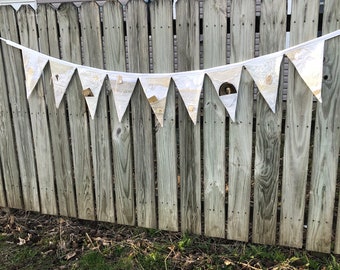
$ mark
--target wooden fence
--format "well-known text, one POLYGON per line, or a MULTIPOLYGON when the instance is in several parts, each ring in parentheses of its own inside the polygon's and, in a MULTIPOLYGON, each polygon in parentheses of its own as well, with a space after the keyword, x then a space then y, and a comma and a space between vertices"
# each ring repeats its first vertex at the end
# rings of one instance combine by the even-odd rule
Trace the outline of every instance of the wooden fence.
MULTIPOLYGON (((236 122, 231 122, 209 79, 205 79, 201 105, 201 115, 194 126, 174 85, 170 86, 163 128, 158 125, 140 85, 136 86, 129 108, 122 121, 118 121, 110 87, 100 95, 98 109, 94 120, 89 117, 78 76, 74 76, 60 107, 56 110, 51 80, 51 72, 48 66, 31 97, 26 99, 25 80, 20 51, 1 43, 0 51, 0 205, 48 214, 174 231, 178 230, 241 241, 295 247, 316 251, 340 253, 339 171, 340 117, 340 43, 338 37, 326 42, 325 49, 322 103, 317 103, 292 65, 288 64, 287 100, 282 99, 283 81, 282 76, 276 114, 272 113, 264 99, 259 95, 254 99, 254 83, 247 72, 243 70, 239 94, 236 122)), ((0 36, 46 54, 72 62, 110 70, 140 72, 170 72, 206 68, 240 61, 254 57, 256 36, 260 55, 284 49, 288 30, 291 46, 340 28, 340 1, 326 0, 320 13, 320 0, 292 0, 291 13, 287 13, 286 1, 278 0, 244 1, 198 0, 177 0, 176 19, 173 19, 172 0, 155 0, 147 4, 142 0, 130 0, 125 7, 114 0, 99 5, 95 2, 85 2, 79 7, 67 2, 56 8, 47 4, 40 4, 36 11, 23 5, 17 12, 8 6, 0 6, 0 36)))

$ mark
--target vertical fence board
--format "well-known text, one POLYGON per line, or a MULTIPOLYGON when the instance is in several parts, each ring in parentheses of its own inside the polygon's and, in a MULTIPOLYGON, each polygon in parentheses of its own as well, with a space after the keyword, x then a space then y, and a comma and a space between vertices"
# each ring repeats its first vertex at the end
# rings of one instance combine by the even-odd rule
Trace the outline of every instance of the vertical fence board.
MULTIPOLYGON (((275 244, 276 237, 278 190, 279 171, 281 152, 281 132, 282 110, 282 90, 283 84, 281 75, 275 114, 273 113, 261 94, 257 94, 256 133, 255 162, 254 185, 254 204, 253 227, 253 239, 254 243, 275 244)), ((278 51, 283 49, 285 44, 286 22, 286 2, 278 0, 276 1, 268 0, 263 0, 261 6, 260 31, 260 54, 266 54, 278 51), (274 14, 273 10, 278 10, 274 14)))
MULTIPOLYGON (((34 146, 40 195, 41 202, 41 212, 44 214, 58 214, 57 202, 54 178, 53 157, 48 124, 46 107, 46 103, 42 78, 40 79, 28 100, 29 105, 31 122, 34 146)), ((24 6, 17 12, 18 22, 18 27, 21 44, 34 50, 39 51, 38 36, 36 24, 35 11, 29 6, 24 6)))
POLYGON ((15 139, 12 124, 11 113, 9 105, 8 92, 7 84, 6 80, 4 60, 2 56, 1 43, 0 46, 0 119, 0 170, 2 166, 2 172, 0 172, 0 178, 2 177, 3 181, 0 181, 1 188, 6 194, 0 192, 1 198, 1 205, 6 206, 5 198, 7 197, 7 206, 13 208, 17 208, 21 209, 23 206, 21 191, 21 185, 19 175, 19 170, 17 158, 17 152, 15 146, 15 139), (5 186, 1 186, 3 182, 5 186))
MULTIPOLYGON (((204 146, 204 224, 205 236, 225 237, 225 161, 226 126, 226 111, 224 106, 220 101, 214 87, 210 81, 206 79, 204 86, 204 122, 203 126, 204 146)), ((204 42, 203 46, 204 64, 204 68, 208 68, 226 64, 227 18, 226 14, 227 10, 226 1, 212 0, 205 0, 203 8, 203 30, 204 42)))
MULTIPOLYGON (((340 72, 340 39, 338 37, 325 42, 324 65, 323 69, 322 102, 317 104, 314 137, 312 172, 310 196, 308 216, 307 237, 306 248, 313 251, 330 253, 331 249, 333 220, 338 166, 338 161, 340 142, 340 80, 339 76, 340 72)), ((324 35, 340 28, 339 20, 340 16, 340 1, 327 0, 325 4, 323 19, 323 26, 322 31, 324 35)))
MULTIPOLYGON (((71 146, 69 140, 69 133, 67 128, 66 109, 65 99, 63 99, 58 109, 56 108, 52 84, 50 79, 52 75, 50 69, 46 67, 44 74, 44 85, 46 102, 48 113, 54 164, 59 211, 59 214, 63 216, 75 217, 77 216, 73 177, 72 172, 71 146)), ((54 57, 60 58, 56 11, 51 5, 39 5, 37 11, 37 19, 39 35, 40 47, 41 52, 54 57)))
MULTIPOLYGON (((230 122, 229 133, 229 147, 230 151, 229 156, 229 176, 227 234, 228 239, 243 241, 248 241, 251 182, 252 146, 253 104, 253 83, 252 79, 248 73, 243 71, 241 78, 240 88, 238 92, 238 102, 235 122, 230 122)), ((255 23, 255 1, 250 0, 244 1, 237 1, 233 0, 231 3, 231 62, 237 62, 254 57, 255 23)))
MULTIPOLYGON (((156 128, 156 145, 157 167, 158 199, 158 228, 162 229, 175 231, 178 230, 178 211, 177 188, 177 157, 176 134, 176 105, 174 85, 171 83, 167 98, 163 127, 156 128)), ((161 0, 150 4, 150 14, 152 38, 153 62, 153 69, 155 73, 168 72, 173 72, 174 67, 173 44, 172 9, 172 1, 168 0, 161 0)))
MULTIPOLYGON (((156 206, 154 174, 153 140, 152 131, 153 133, 151 108, 140 84, 138 83, 131 99, 131 108, 133 128, 134 158, 136 191, 137 221, 139 226, 144 227, 156 228, 157 224, 156 215, 156 206)), ((127 26, 129 67, 131 72, 149 72, 148 32, 148 6, 141 0, 134 0, 127 3, 127 16, 126 20, 127 26)))
MULTIPOLYGON (((17 49, 4 45, 2 49, 6 71, 7 87, 10 92, 9 98, 12 114, 13 123, 18 156, 18 159, 23 196, 24 208, 29 211, 40 211, 40 204, 38 192, 37 175, 35 165, 35 160, 33 146, 33 141, 32 132, 30 124, 29 113, 26 95, 25 84, 25 78, 22 67, 22 61, 21 52, 17 49)), ((19 42, 15 12, 12 7, 0 7, 0 28, 1 36, 15 42, 19 42)))
MULTIPOLYGON (((120 123, 119 122, 112 93, 108 95, 110 107, 111 129, 114 173, 116 214, 117 224, 135 225, 135 204, 134 189, 132 170, 132 145, 129 106, 120 123)), ((121 71, 125 71, 126 69, 123 16, 123 9, 121 5, 117 0, 113 2, 106 2, 103 7, 103 17, 104 47, 105 65, 106 69, 121 71)))
MULTIPOLYGON (((179 114, 179 135, 180 157, 180 186, 181 190, 180 194, 181 208, 180 206, 181 218, 181 230, 184 232, 189 232, 201 234, 201 166, 200 123, 200 109, 198 108, 198 114, 196 126, 191 120, 181 98, 179 98, 178 106, 179 114)), ((199 69, 199 56, 200 51, 199 44, 199 2, 196 0, 192 1, 180 0, 176 4, 176 25, 177 37, 178 59, 178 70, 182 71, 199 69)))
MULTIPOLYGON (((102 90, 99 96, 96 113, 94 119, 90 119, 91 143, 92 157, 96 199, 97 219, 101 221, 115 222, 115 218, 114 214, 113 187, 112 163, 110 143, 107 106, 106 84, 104 83, 102 90)), ((80 9, 80 18, 82 27, 83 55, 85 65, 87 65, 98 68, 103 68, 103 57, 102 40, 100 20, 99 7, 95 2, 90 2, 88 3, 83 3, 80 9)))
MULTIPOLYGON (((6 198, 5 188, 4 179, 2 172, 2 169, 0 165, 0 207, 7 207, 6 198)), ((0 160, 1 162, 2 158, 0 155, 0 160)))
MULTIPOLYGON (((72 104, 72 106, 68 106, 68 115, 70 130, 72 150, 73 164, 77 203, 78 214, 78 218, 94 220, 95 218, 94 198, 92 174, 90 149, 89 128, 87 119, 85 99, 82 94, 80 81, 77 76, 73 76, 66 93, 67 104, 72 104)), ((64 4, 59 7, 57 14, 60 32, 61 48, 61 54, 64 60, 76 63, 81 63, 81 57, 80 34, 77 8, 71 4, 64 4)))
MULTIPOLYGON (((299 75, 291 63, 289 66, 289 77, 287 99, 287 110, 285 134, 284 159, 283 168, 282 193, 282 207, 280 225, 280 244, 295 247, 302 247, 303 241, 303 230, 307 173, 308 166, 312 108, 312 94, 299 75)), ((290 41, 291 46, 316 37, 318 21, 319 1, 317 0, 309 1, 305 0, 301 1, 293 0, 292 7, 290 41)))

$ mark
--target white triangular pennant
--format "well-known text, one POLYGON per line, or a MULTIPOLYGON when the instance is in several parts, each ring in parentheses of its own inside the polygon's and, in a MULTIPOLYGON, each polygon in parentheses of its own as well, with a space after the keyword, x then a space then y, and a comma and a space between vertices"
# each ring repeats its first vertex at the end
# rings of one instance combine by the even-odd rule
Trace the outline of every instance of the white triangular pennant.
POLYGON ((211 80, 220 99, 227 110, 230 117, 232 121, 235 121, 235 115, 237 103, 237 94, 233 93, 225 95, 220 95, 219 91, 221 86, 225 83, 229 83, 233 85, 236 91, 238 92, 242 70, 242 65, 232 66, 233 67, 225 66, 220 69, 213 69, 215 70, 207 73, 207 74, 211 80))
POLYGON ((213 69, 215 70, 207 73, 207 74, 211 80, 217 92, 217 94, 219 94, 219 90, 222 84, 226 82, 232 84, 235 88, 237 92, 238 90, 241 76, 242 72, 242 65, 236 65, 238 66, 228 67, 230 66, 225 66, 219 69, 213 69))
POLYGON ((50 60, 50 65, 54 90, 54 92, 56 107, 58 108, 64 95, 75 70, 75 67, 71 65, 61 64, 61 63, 50 60))
POLYGON ((252 61, 249 62, 245 65, 249 73, 252 77, 258 88, 260 92, 266 101, 272 111, 275 113, 278 90, 280 78, 280 69, 283 55, 279 55, 272 57, 268 58, 262 57, 259 61, 257 57, 252 61))
POLYGON ((166 102, 167 95, 170 83, 171 77, 169 76, 162 77, 158 76, 156 77, 151 75, 149 76, 143 76, 139 77, 140 82, 142 86, 146 96, 161 126, 163 126, 163 118, 165 110, 166 102))
POLYGON ((129 1, 130 0, 118 0, 121 4, 125 6, 129 1))
POLYGON ((93 96, 85 96, 85 98, 90 114, 92 119, 94 119, 94 118, 96 111, 98 100, 99 99, 93 96))
POLYGON ((311 44, 299 47, 293 50, 288 51, 286 54, 295 67, 301 77, 317 99, 322 103, 321 94, 323 64, 324 40, 319 41, 311 43, 311 44))
POLYGON ((220 99, 224 105, 228 112, 229 116, 234 123, 235 121, 236 110, 237 104, 238 95, 237 93, 233 93, 231 94, 220 96, 220 99))
POLYGON ((113 94, 116 110, 117 112, 118 120, 121 121, 124 115, 130 101, 131 97, 136 85, 138 78, 138 77, 134 75, 130 75, 126 73, 122 73, 120 74, 116 72, 112 73, 108 73, 108 75, 111 87, 113 94))
POLYGON ((44 69, 48 61, 48 59, 41 54, 32 50, 26 49, 22 49, 22 52, 24 68, 25 73, 26 83, 27 98, 29 98, 36 85, 39 80, 44 69))
POLYGON ((90 90, 89 92, 93 94, 93 96, 86 96, 86 100, 90 114, 91 114, 91 118, 94 119, 95 114, 97 106, 99 96, 106 76, 106 72, 104 70, 102 71, 84 67, 78 67, 78 72, 80 80, 82 85, 83 91, 90 90))
POLYGON ((172 77, 176 85, 186 107, 190 117, 196 125, 200 96, 202 89, 204 78, 204 74, 203 70, 198 72, 175 73, 172 77))

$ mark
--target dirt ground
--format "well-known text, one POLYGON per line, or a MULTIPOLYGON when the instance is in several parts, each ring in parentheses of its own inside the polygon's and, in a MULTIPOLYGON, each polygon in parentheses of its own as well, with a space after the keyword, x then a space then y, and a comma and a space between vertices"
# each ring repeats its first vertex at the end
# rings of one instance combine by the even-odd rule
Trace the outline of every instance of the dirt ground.
POLYGON ((15 269, 340 269, 340 257, 330 254, 313 254, 303 250, 243 243, 174 232, 166 232, 157 230, 109 224, 107 223, 86 221, 69 218, 50 216, 19 210, 0 208, 0 269, 10 270, 15 269))

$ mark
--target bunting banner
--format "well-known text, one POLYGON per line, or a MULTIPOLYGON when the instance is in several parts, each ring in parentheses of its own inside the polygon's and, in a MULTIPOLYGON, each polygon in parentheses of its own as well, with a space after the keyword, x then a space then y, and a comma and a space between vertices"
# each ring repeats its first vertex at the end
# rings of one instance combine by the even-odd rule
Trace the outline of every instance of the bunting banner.
POLYGON ((220 99, 225 107, 232 121, 235 121, 235 116, 237 101, 237 93, 221 93, 220 89, 223 84, 226 83, 226 77, 228 83, 234 86, 236 92, 238 92, 242 71, 243 66, 240 65, 232 67, 227 66, 226 68, 221 68, 221 70, 215 70, 207 73, 213 84, 218 95, 219 95, 220 99))
POLYGON ((268 57, 267 59, 264 57, 261 58, 261 61, 253 61, 245 65, 246 68, 253 79, 263 97, 266 101, 271 110, 275 113, 275 109, 278 91, 280 76, 280 69, 283 55, 278 55, 280 56, 268 57))
POLYGON ((172 77, 176 85, 184 103, 187 109, 188 113, 194 124, 196 124, 200 97, 203 85, 204 77, 205 73, 202 71, 195 71, 197 72, 184 73, 186 72, 180 73, 174 73, 172 77))
POLYGON ((85 98, 89 113, 92 119, 95 115, 99 98, 105 79, 109 79, 118 118, 120 122, 126 111, 137 82, 139 80, 151 107, 158 121, 162 127, 169 86, 172 78, 176 86, 191 119, 196 124, 198 117, 200 99, 205 75, 209 77, 221 101, 224 105, 232 121, 235 121, 239 87, 242 72, 244 68, 248 71, 271 110, 275 113, 275 107, 277 99, 282 60, 284 56, 288 58, 317 100, 321 102, 324 44, 326 40, 340 35, 340 29, 328 34, 280 51, 244 61, 227 65, 215 67, 207 69, 172 73, 162 73, 156 74, 109 71, 76 64, 61 60, 38 52, 6 39, 0 37, 0 40, 11 46, 21 50, 25 77, 25 84, 28 99, 34 90, 48 62, 51 70, 51 81, 53 85, 56 107, 61 103, 66 92, 71 78, 77 73, 81 82, 83 94, 85 98), (229 86, 235 91, 225 91, 229 86))
POLYGON ((106 76, 106 72, 101 72, 101 70, 95 70, 90 68, 84 67, 78 67, 78 73, 82 86, 83 90, 83 94, 85 97, 91 117, 94 119, 95 114, 99 97, 101 90, 103 86, 104 80, 106 76))
POLYGON ((27 98, 29 98, 33 90, 38 82, 45 67, 48 61, 44 56, 39 53, 35 51, 24 48, 22 51, 23 64, 25 73, 26 83, 27 98))
POLYGON ((322 103, 321 94, 323 64, 324 40, 319 40, 311 44, 288 51, 286 54, 289 59, 293 64, 301 77, 317 99, 322 103))
POLYGON ((53 86, 54 86, 54 93, 56 106, 58 109, 61 102, 72 77, 75 71, 75 67, 55 62, 56 61, 51 61, 49 62, 50 66, 53 86))
POLYGON ((161 126, 163 126, 163 118, 165 111, 166 103, 166 99, 168 91, 170 84, 171 77, 167 76, 156 76, 150 77, 145 77, 141 76, 139 79, 143 89, 153 111, 154 111, 155 115, 161 126))
POLYGON ((121 123, 121 121, 129 104, 130 100, 138 79, 138 76, 131 75, 127 73, 123 73, 111 72, 108 75, 113 95, 117 114, 118 115, 118 119, 121 123))

